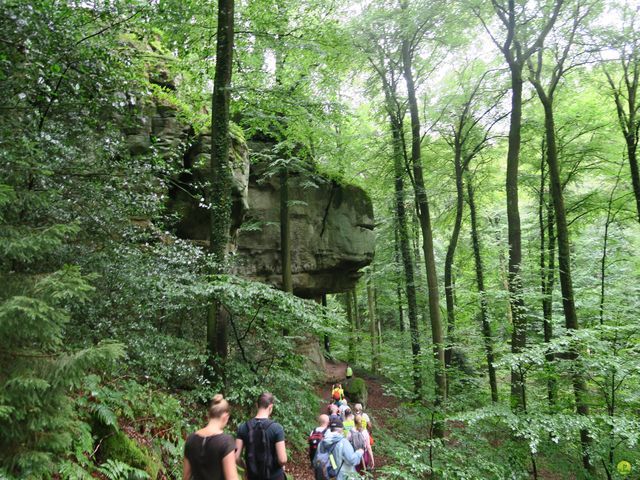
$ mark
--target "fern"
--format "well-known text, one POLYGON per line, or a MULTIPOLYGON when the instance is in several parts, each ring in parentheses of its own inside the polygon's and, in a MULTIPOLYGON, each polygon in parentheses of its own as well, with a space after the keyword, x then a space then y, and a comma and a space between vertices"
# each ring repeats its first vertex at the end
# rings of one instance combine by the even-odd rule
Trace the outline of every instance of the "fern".
POLYGON ((121 461, 109 459, 97 469, 98 471, 104 475, 108 480, 148 480, 150 477, 145 471, 135 468, 121 461))
POLYGON ((67 461, 65 461, 60 467, 58 472, 62 479, 67 480, 90 480, 94 478, 90 473, 80 466, 74 463, 67 461))
POLYGON ((118 429, 118 425, 117 418, 116 414, 106 405, 102 403, 98 403, 91 406, 90 410, 101 423, 106 426, 111 427, 118 429))
MULTIPOLYGON (((122 346, 112 343, 105 343, 75 352, 66 351, 63 341, 64 328, 70 317, 68 303, 80 304, 85 300, 93 288, 76 267, 65 267, 57 272, 42 276, 31 285, 26 282, 16 289, 13 295, 0 302, 0 351, 6 352, 0 359, 0 463, 0 467, 4 467, 20 478, 39 478, 48 476, 62 459, 59 455, 74 452, 77 460, 92 446, 86 440, 87 427, 81 422, 70 394, 81 385, 90 369, 107 370, 112 362, 123 354, 122 346)), ((106 420, 112 424, 116 422, 114 414, 109 415, 103 411, 106 420)))

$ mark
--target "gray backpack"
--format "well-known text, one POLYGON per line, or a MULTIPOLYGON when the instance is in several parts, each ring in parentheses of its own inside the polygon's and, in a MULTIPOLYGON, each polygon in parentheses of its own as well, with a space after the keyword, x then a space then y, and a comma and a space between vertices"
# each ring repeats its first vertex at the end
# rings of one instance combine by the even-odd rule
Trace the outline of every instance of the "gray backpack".
POLYGON ((366 441, 363 433, 353 428, 350 432, 350 436, 349 440, 355 451, 356 450, 361 449, 366 451, 366 441))

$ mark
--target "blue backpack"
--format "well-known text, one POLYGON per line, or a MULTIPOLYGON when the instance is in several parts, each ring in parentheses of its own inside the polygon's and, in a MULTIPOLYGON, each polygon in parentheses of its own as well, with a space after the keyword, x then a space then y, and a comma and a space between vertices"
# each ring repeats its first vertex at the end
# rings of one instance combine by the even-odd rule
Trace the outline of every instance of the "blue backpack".
POLYGON ((313 465, 315 480, 335 480, 337 477, 343 465, 342 462, 338 468, 333 452, 335 448, 342 440, 334 443, 329 450, 325 451, 323 443, 318 448, 313 463, 313 465))

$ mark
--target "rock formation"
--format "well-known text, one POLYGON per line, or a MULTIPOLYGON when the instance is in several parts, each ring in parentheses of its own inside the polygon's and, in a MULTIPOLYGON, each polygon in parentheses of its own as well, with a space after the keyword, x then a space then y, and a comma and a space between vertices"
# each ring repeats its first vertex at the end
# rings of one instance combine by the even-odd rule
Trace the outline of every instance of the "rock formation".
MULTIPOLYGON (((372 203, 363 190, 351 185, 345 185, 318 175, 310 179, 308 173, 291 173, 289 183, 293 285, 296 296, 311 298, 328 293, 344 292, 352 288, 360 275, 358 270, 372 262, 375 242, 372 203)), ((249 183, 249 211, 238 236, 237 272, 243 276, 275 285, 280 285, 281 277, 279 214, 280 188, 278 177, 265 175, 265 164, 254 164, 251 168, 249 183)))
MULTIPOLYGON (((292 265, 294 293, 300 297, 315 298, 327 293, 343 292, 352 288, 360 275, 359 270, 372 261, 375 241, 372 203, 364 191, 357 187, 336 182, 315 172, 299 173, 292 172, 290 181, 292 254, 292 265)), ((124 129, 131 154, 143 154, 155 151, 165 158, 174 161, 180 173, 170 181, 169 208, 177 214, 176 232, 181 237, 202 242, 208 242, 209 220, 204 193, 210 152, 210 134, 195 135, 192 128, 184 124, 178 116, 178 108, 168 102, 157 99, 143 107, 135 123, 124 129)), ((279 215, 279 183, 277 177, 265 175, 266 164, 249 164, 250 149, 261 150, 269 148, 268 144, 254 142, 249 149, 237 126, 232 131, 232 147, 230 155, 233 172, 233 216, 230 251, 234 253, 236 274, 278 286, 281 282, 279 215)))

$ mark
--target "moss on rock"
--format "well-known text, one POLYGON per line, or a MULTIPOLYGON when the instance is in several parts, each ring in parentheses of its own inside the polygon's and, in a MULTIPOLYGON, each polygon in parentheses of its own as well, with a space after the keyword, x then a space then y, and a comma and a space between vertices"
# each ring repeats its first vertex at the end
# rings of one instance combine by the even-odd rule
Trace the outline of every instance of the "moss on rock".
POLYGON ((100 455, 105 462, 107 459, 118 460, 136 468, 146 471, 149 475, 151 479, 156 479, 162 467, 161 461, 153 457, 147 450, 121 431, 118 431, 104 439, 100 449, 100 455))
POLYGON ((357 403, 361 403, 364 405, 366 405, 368 397, 368 393, 366 383, 363 378, 354 377, 346 383, 345 388, 345 395, 351 404, 357 403))

